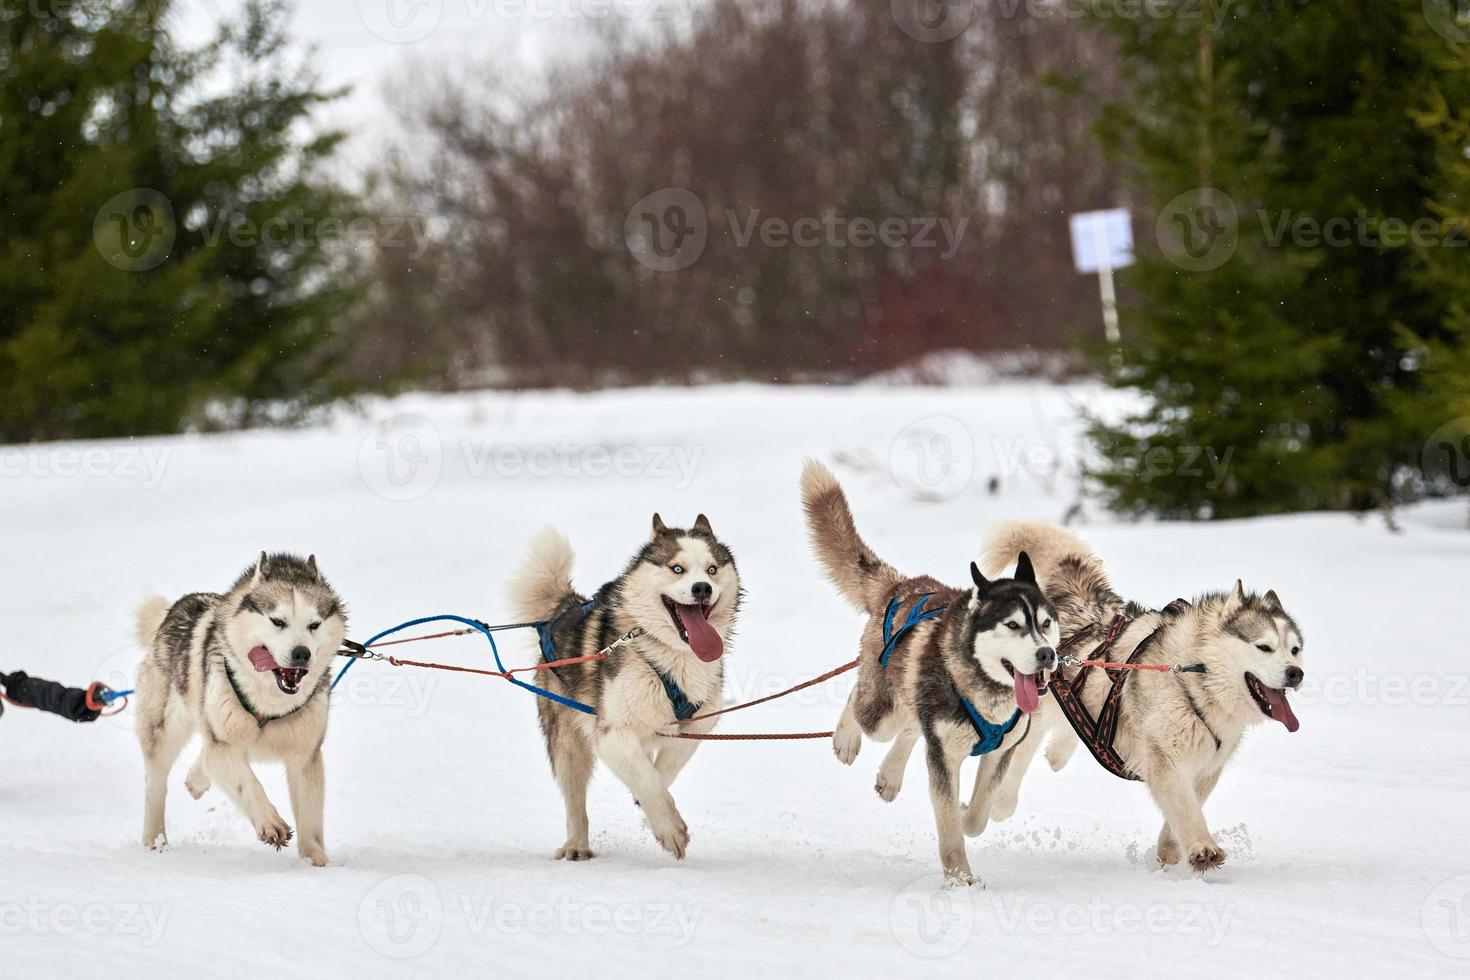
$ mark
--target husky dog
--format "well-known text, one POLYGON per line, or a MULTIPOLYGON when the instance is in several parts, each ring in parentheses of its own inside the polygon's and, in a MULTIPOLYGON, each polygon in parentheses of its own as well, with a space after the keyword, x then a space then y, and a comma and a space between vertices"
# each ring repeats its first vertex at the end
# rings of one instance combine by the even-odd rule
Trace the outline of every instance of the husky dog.
MULTIPOLYGON (((998 527, 985 546, 985 566, 995 568, 1019 547, 1031 554, 1042 587, 1059 612, 1065 637, 1092 630, 1073 652, 1087 660, 1114 616, 1123 615, 1131 620, 1113 648, 1111 659, 1124 660, 1146 642, 1138 662, 1174 666, 1202 664, 1206 672, 1148 673, 1125 681, 1114 748, 1128 768, 1144 781, 1166 820, 1157 841, 1157 859, 1167 867, 1183 857, 1199 872, 1224 864, 1226 853, 1211 835, 1201 810, 1248 727, 1270 718, 1294 733, 1300 727, 1286 694, 1303 682, 1301 631, 1273 590, 1261 595, 1246 593, 1239 579, 1229 592, 1209 594, 1158 613, 1121 599, 1110 587, 1101 562, 1081 540, 1057 526, 1018 521, 998 527)), ((1079 743, 1057 704, 1050 701, 1037 716, 1037 734, 1053 733, 1046 755, 1054 770, 1065 764, 1079 743)), ((1039 737, 1017 756, 996 785, 994 800, 983 803, 998 820, 1014 812, 1019 781, 1040 745, 1039 737)), ((1096 719, 1111 681, 1100 675, 1082 687, 1082 701, 1096 719)), ((983 829, 985 812, 977 807, 975 833, 983 829)))
POLYGON ((875 788, 882 800, 892 801, 900 790, 907 761, 918 739, 924 739, 942 869, 950 881, 975 883, 965 850, 962 822, 966 811, 958 799, 960 765, 968 755, 983 755, 982 768, 1004 764, 1017 746, 1030 740, 1030 716, 1039 706, 1060 637, 1057 614, 1036 583, 1027 553, 1020 551, 1014 578, 989 580, 971 563, 972 589, 955 589, 929 577, 907 578, 881 560, 858 535, 843 491, 830 470, 810 459, 802 475, 802 496, 814 551, 842 595, 869 616, 860 641, 859 677, 834 733, 834 754, 849 766, 860 750, 863 735, 894 743, 878 770, 875 788))
POLYGON ((176 759, 195 731, 203 734, 202 750, 187 776, 186 787, 196 800, 216 783, 248 818, 262 842, 280 850, 294 834, 266 796, 250 765, 253 760, 278 759, 285 763, 300 855, 319 867, 327 864, 323 829, 324 777, 322 752, 329 707, 329 668, 346 632, 345 606, 317 569, 316 559, 264 553, 225 594, 193 593, 172 604, 159 595, 144 601, 137 614, 137 641, 148 651, 139 670, 136 699, 137 732, 145 760, 144 845, 154 849, 165 844, 165 784, 176 759))
POLYGON ((590 600, 572 589, 573 552, 567 539, 551 528, 538 536, 512 585, 513 602, 521 619, 541 621, 542 656, 549 661, 590 656, 633 633, 609 658, 548 669, 540 675, 548 690, 595 708, 594 716, 545 699, 538 699, 539 717, 553 771, 565 800, 567 839, 554 858, 576 861, 592 858, 585 796, 596 758, 602 760, 633 794, 659 844, 679 860, 685 856, 690 833, 668 789, 700 743, 667 737, 679 731, 703 734, 714 728, 714 718, 682 725, 703 706, 716 707, 723 690, 723 652, 733 632, 741 595, 736 561, 702 514, 688 530, 667 527, 655 513, 651 537, 618 578, 603 586, 590 600))

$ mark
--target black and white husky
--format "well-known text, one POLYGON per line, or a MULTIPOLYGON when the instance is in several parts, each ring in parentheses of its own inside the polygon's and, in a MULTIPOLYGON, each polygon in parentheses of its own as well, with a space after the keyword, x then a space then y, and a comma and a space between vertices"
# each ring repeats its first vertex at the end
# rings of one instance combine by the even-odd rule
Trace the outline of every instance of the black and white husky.
POLYGON ((964 844, 965 809, 958 799, 960 765, 971 754, 983 757, 975 795, 993 767, 1004 766, 1019 745, 1031 740, 1031 718, 1044 694, 1060 636, 1056 613, 1036 584, 1028 557, 1021 551, 1013 579, 988 580, 971 563, 972 588, 955 588, 928 577, 907 578, 879 558, 858 534, 843 491, 829 469, 809 459, 802 476, 802 495, 814 551, 842 595, 869 616, 860 639, 859 678, 834 733, 834 751, 841 763, 851 764, 860 750, 863 735, 894 743, 879 768, 875 788, 882 800, 892 801, 900 790, 907 761, 917 741, 924 741, 943 872, 950 881, 974 883, 964 844))
POLYGON ((319 867, 327 864, 323 827, 324 781, 322 746, 328 724, 330 664, 346 633, 345 605, 318 571, 315 559, 264 553, 224 594, 194 592, 171 604, 161 595, 145 600, 137 614, 137 639, 147 652, 138 672, 135 725, 145 760, 144 845, 154 849, 165 844, 165 799, 168 774, 193 734, 202 734, 203 746, 187 777, 186 788, 197 799, 213 785, 219 786, 246 816, 261 841, 280 850, 294 834, 267 797, 250 766, 253 760, 278 760, 285 762, 299 854, 319 867))
MULTIPOLYGON (((1126 660, 1138 650, 1139 663, 1175 666, 1203 665, 1204 672, 1141 673, 1127 680, 1120 697, 1114 750, 1130 770, 1144 781, 1166 820, 1156 843, 1159 862, 1170 866, 1184 857, 1199 872, 1224 864, 1226 854, 1209 831, 1202 809, 1248 727, 1272 719, 1293 733, 1300 727, 1286 693, 1303 683, 1301 631, 1273 590, 1261 595, 1247 593, 1239 580, 1233 588, 1158 612, 1124 600, 1110 587, 1102 563, 1082 541, 1062 528, 1043 523, 1015 522, 999 526, 986 541, 985 567, 997 567, 1019 547, 1029 551, 1041 585, 1058 610, 1065 639, 1087 631, 1074 653, 1086 660, 1117 615, 1128 622, 1112 650, 1110 660, 1126 660)), ((983 829, 983 813, 1002 820, 1015 810, 1019 782, 1040 744, 1039 737, 1019 752, 994 789, 994 796, 975 809, 983 829)), ((1079 742, 1054 700, 1050 698, 1036 718, 1037 734, 1052 733, 1046 756, 1055 770, 1065 765, 1079 742)), ((1105 675, 1090 678, 1080 696, 1092 718, 1097 718, 1111 683, 1105 675)))
POLYGON ((682 725, 702 708, 717 709, 723 691, 722 655, 732 635, 741 595, 735 559, 701 514, 690 529, 669 528, 654 514, 651 537, 618 577, 589 598, 572 589, 573 552, 566 538, 550 528, 537 539, 512 585, 512 598, 519 617, 546 623, 540 630, 542 658, 551 661, 591 656, 623 639, 608 658, 544 670, 538 675, 548 690, 595 708, 595 716, 545 699, 538 699, 539 716, 553 771, 565 800, 567 838, 554 857, 577 861, 591 858, 586 792, 596 759, 601 759, 634 795, 658 843, 678 859, 684 858, 690 834, 668 789, 700 742, 667 737, 677 732, 709 733, 716 720, 705 719, 682 725))

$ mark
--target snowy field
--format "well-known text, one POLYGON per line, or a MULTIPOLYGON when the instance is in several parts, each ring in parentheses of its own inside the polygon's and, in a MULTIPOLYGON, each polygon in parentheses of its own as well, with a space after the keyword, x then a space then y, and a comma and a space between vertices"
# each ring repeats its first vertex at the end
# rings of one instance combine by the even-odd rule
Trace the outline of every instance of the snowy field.
MULTIPOLYGON (((1470 664, 1462 619, 1470 577, 1464 503, 1411 509, 1394 535, 1379 520, 1327 514, 1207 525, 1121 524, 1088 511, 1078 529, 1105 557, 1122 592, 1155 604, 1234 581, 1277 590, 1306 631, 1307 687, 1294 698, 1300 733, 1267 723, 1254 729, 1205 811, 1230 860, 1207 878, 1155 868, 1151 851, 1160 820, 1142 787, 1113 779, 1082 753, 1059 775, 1040 764, 1025 781, 1019 813, 968 844, 982 888, 942 890, 920 752, 899 800, 885 806, 871 788, 882 750, 869 743, 851 770, 836 763, 827 742, 706 744, 673 789, 693 834, 688 859, 678 864, 656 846, 625 790, 606 772, 592 786, 593 863, 552 862, 563 835, 561 800, 549 776, 530 696, 497 680, 358 664, 336 695, 328 744, 327 869, 264 848, 217 790, 197 804, 182 789, 185 755, 171 786, 168 851, 141 848, 142 771, 128 715, 83 727, 11 708, 0 721, 0 976, 136 976, 253 971, 263 975, 551 974, 589 970, 600 976, 1058 975, 1463 975, 1470 964, 1470 664)), ((143 595, 223 588, 263 548, 313 552, 351 605, 354 637, 424 614, 451 612, 504 622, 504 583, 532 534, 554 522, 579 546, 578 585, 595 589, 639 546, 654 510, 681 524, 703 511, 736 552, 748 595, 728 665, 732 700, 765 695, 851 658, 859 624, 809 558, 795 492, 801 458, 814 453, 835 466, 869 541, 896 566, 961 581, 988 522, 1013 515, 1057 519, 1075 504, 1076 408, 1112 398, 1095 388, 1011 384, 962 389, 721 387, 692 391, 407 397, 311 430, 0 449, 0 611, 8 637, 0 669, 124 686, 135 674, 130 610, 143 595)), ((724 719, 723 732, 830 729, 853 678, 849 674, 820 689, 724 719)), ((466 637, 410 648, 430 659, 486 664, 484 642, 466 637)), ((263 769, 267 793, 288 814, 283 774, 263 769)), ((532 662, 529 638, 505 644, 516 663, 532 662)))

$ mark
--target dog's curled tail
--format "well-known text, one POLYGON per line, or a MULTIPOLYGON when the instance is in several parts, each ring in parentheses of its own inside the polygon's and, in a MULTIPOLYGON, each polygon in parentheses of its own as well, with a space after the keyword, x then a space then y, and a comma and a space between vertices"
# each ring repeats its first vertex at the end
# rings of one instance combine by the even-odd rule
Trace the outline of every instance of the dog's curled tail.
POLYGON ((525 621, 540 621, 551 615, 563 597, 572 592, 571 574, 574 561, 573 549, 567 538, 554 528, 546 528, 533 540, 530 549, 510 583, 510 594, 513 611, 518 618, 525 621))
POLYGON ((843 490, 829 469, 814 459, 807 459, 801 477, 801 491, 812 546, 828 576, 844 597, 864 612, 876 614, 883 610, 888 592, 903 578, 898 571, 880 559, 858 534, 843 490))
POLYGON ((153 650, 156 636, 172 605, 168 599, 161 595, 153 595, 143 600, 136 609, 135 618, 135 636, 139 646, 146 650, 153 650))
POLYGON ((985 541, 980 564, 987 575, 996 576, 1015 563, 1020 552, 1025 551, 1032 561, 1039 584, 1055 601, 1061 594, 1082 602, 1100 601, 1113 595, 1101 561, 1081 539, 1060 526, 1037 521, 1005 521, 992 528, 985 541))

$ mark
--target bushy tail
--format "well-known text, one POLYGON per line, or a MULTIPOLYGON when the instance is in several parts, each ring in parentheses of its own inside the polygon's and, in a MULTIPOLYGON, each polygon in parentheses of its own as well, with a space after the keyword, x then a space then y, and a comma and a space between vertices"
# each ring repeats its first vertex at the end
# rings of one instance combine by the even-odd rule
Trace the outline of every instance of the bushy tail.
POLYGON ((143 600, 136 609, 135 618, 135 636, 139 646, 146 650, 152 650, 157 632, 164 621, 172 605, 168 599, 161 595, 154 595, 143 600))
POLYGON ((562 598, 572 591, 571 574, 574 558, 572 547, 566 537, 553 528, 546 528, 534 539, 528 553, 510 582, 510 597, 515 615, 523 621, 540 621, 550 616, 562 598))
POLYGON ((807 459, 801 478, 801 490, 812 546, 828 576, 844 597, 864 612, 876 614, 882 611, 887 593, 903 578, 898 571, 880 559, 858 534, 844 492, 829 469, 815 459, 807 459))
POLYGON ((1028 521, 1007 521, 996 525, 987 536, 982 555, 981 568, 988 576, 997 576, 1014 565, 1021 551, 1027 552, 1035 569, 1039 585, 1055 601, 1061 594, 1081 603, 1100 602, 1112 596, 1101 561, 1081 539, 1063 528, 1049 523, 1028 521))

